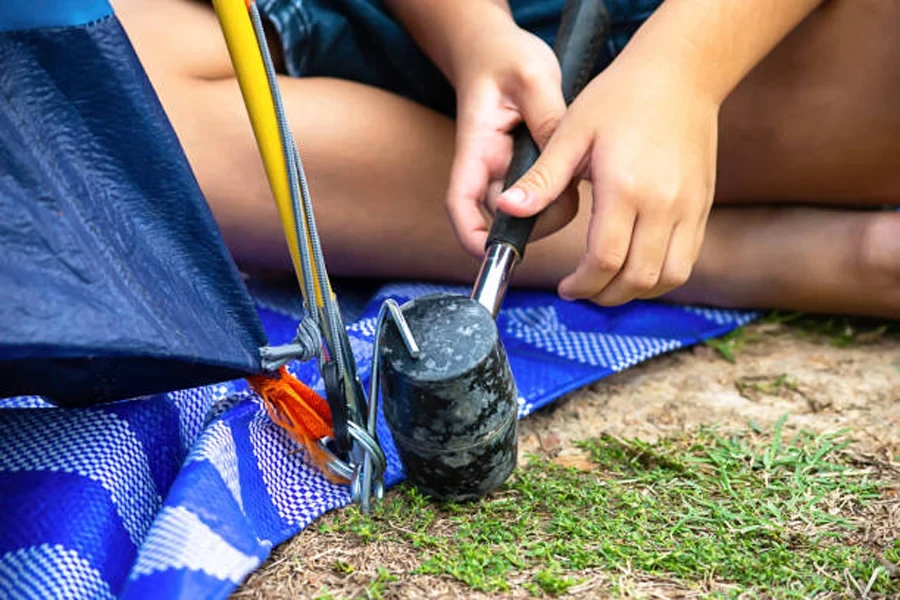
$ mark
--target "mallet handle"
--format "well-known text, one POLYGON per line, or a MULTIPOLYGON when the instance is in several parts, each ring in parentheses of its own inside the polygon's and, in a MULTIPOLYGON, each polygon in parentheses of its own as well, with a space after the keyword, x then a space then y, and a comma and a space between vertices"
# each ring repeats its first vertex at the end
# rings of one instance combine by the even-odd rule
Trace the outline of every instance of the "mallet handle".
MULTIPOLYGON (((554 49, 561 66, 563 94, 567 105, 573 101, 590 79, 600 57, 609 32, 609 15, 603 0, 569 0, 565 7, 555 42, 554 49)), ((538 215, 527 218, 515 218, 499 211, 495 217, 487 242, 487 248, 494 244, 503 243, 511 245, 516 251, 520 261, 524 255, 525 248, 538 215)), ((539 156, 539 151, 526 126, 522 124, 514 131, 514 153, 505 181, 504 189, 509 187, 528 171, 539 156)))
MULTIPOLYGON (((567 0, 553 48, 560 63, 563 95, 567 105, 573 101, 590 79, 595 67, 605 68, 609 59, 598 65, 601 56, 609 56, 602 52, 609 34, 610 22, 609 14, 603 0, 567 0)), ((540 214, 526 218, 518 218, 497 211, 486 244, 486 255, 472 293, 472 298, 482 304, 495 316, 499 310, 514 268, 522 259, 535 223, 540 214)), ((503 189, 508 188, 527 172, 539 156, 539 151, 524 122, 514 132, 514 151, 503 189)))

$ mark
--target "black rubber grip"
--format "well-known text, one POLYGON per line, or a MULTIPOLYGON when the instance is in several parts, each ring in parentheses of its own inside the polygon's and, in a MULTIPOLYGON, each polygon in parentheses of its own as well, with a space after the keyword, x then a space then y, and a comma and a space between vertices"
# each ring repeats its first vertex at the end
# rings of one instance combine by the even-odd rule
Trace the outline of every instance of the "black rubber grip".
MULTIPOLYGON (((609 33, 609 15, 603 0, 568 0, 564 9, 555 42, 554 50, 560 63, 563 95, 567 105, 573 101, 590 79, 591 75, 601 56, 609 33)), ((498 211, 494 219, 485 247, 498 243, 507 243, 515 248, 521 259, 524 255, 525 248, 539 214, 528 218, 517 218, 498 211)), ((538 158, 539 151, 526 126, 522 123, 514 132, 514 153, 507 173, 504 189, 509 187, 525 174, 538 158)))

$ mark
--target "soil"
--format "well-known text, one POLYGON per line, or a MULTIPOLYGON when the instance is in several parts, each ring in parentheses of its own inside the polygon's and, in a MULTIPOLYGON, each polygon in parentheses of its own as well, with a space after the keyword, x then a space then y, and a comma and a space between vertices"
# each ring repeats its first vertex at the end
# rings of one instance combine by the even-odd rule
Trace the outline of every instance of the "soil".
MULTIPOLYGON (((520 462, 535 452, 555 458, 557 462, 578 461, 580 452, 571 443, 606 433, 649 440, 711 424, 721 429, 745 429, 750 423, 770 429, 779 418, 788 413, 785 432, 804 428, 823 433, 847 429, 856 449, 892 464, 900 459, 900 333, 884 333, 884 327, 853 335, 850 343, 840 345, 841 338, 782 324, 761 323, 746 327, 734 352, 735 363, 728 362, 715 348, 703 345, 665 355, 587 387, 524 419, 520 426, 520 462)), ((373 589, 378 566, 389 567, 391 572, 411 572, 417 563, 416 550, 408 545, 374 543, 362 545, 349 536, 319 532, 312 526, 276 550, 268 561, 235 594, 234 598, 280 598, 315 597, 325 588, 335 597, 438 598, 528 597, 524 588, 501 596, 486 596, 452 580, 412 574, 373 589), (337 560, 352 566, 352 575, 334 573, 337 560)), ((636 575, 632 590, 644 597, 689 597, 696 593, 675 583, 636 575)), ((890 535, 900 538, 900 497, 887 500, 878 522, 871 527, 894 527, 890 535)), ((570 589, 570 597, 597 597, 607 576, 600 572, 579 575, 594 585, 570 589)))

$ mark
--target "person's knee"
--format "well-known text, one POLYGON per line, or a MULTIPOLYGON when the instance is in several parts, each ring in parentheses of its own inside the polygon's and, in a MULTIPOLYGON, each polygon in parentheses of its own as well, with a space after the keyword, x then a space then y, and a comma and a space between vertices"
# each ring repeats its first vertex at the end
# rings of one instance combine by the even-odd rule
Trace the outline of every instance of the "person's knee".
POLYGON ((886 211, 874 214, 868 219, 860 234, 858 247, 857 266, 863 273, 888 280, 900 286, 900 212, 892 211, 886 211))

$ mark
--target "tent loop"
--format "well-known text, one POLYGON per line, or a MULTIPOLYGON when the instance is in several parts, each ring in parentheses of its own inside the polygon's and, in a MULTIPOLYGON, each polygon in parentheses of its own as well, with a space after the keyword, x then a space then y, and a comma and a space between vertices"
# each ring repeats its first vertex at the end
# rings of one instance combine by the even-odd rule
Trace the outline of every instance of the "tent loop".
POLYGON ((267 371, 275 371, 293 360, 304 362, 321 356, 322 351, 319 327, 314 318, 307 313, 300 321, 294 338, 290 343, 276 346, 264 346, 260 348, 260 353, 262 368, 267 371))

